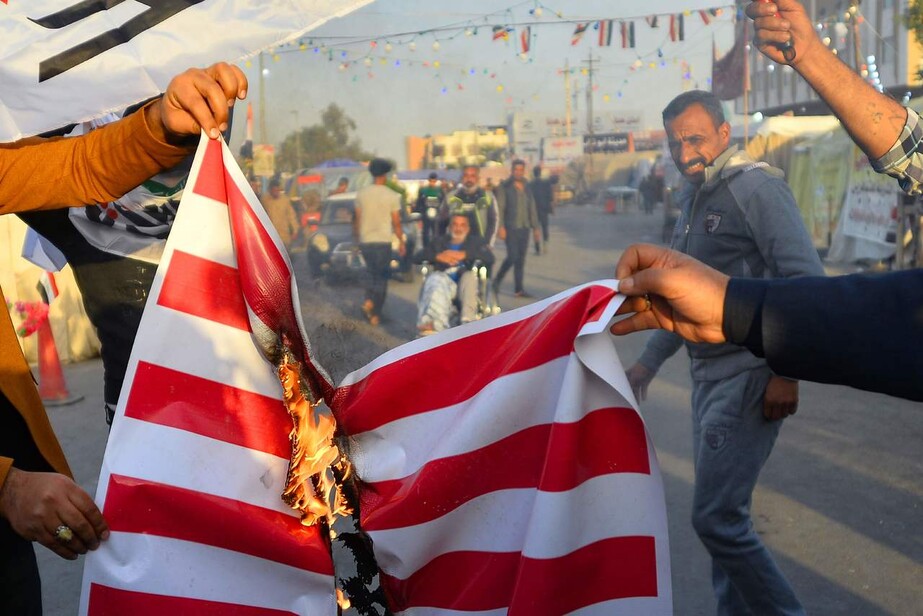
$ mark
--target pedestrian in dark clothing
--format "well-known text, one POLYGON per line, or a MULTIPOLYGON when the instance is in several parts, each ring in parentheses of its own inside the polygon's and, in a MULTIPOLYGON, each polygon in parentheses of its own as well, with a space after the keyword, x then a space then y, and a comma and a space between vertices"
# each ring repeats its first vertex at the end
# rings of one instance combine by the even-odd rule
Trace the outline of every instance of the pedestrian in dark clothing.
POLYGON ((441 233, 439 228, 443 218, 445 195, 443 187, 439 185, 439 179, 437 174, 434 172, 429 174, 427 185, 420 189, 415 209, 421 216, 423 228, 422 242, 424 248, 428 247, 431 241, 441 233))
POLYGON ((506 241, 507 255, 500 268, 493 284, 495 293, 499 293, 499 289, 503 279, 509 269, 514 268, 515 297, 530 297, 523 287, 525 261, 529 242, 530 229, 536 242, 540 242, 540 235, 535 201, 525 179, 525 163, 521 160, 515 160, 512 164, 512 176, 500 185, 496 191, 499 218, 498 237, 506 241))
POLYGON ((367 268, 365 299, 361 309, 370 323, 375 327, 379 324, 383 304, 386 299, 392 249, 392 234, 396 236, 399 242, 399 254, 404 257, 406 249, 400 216, 400 195, 385 185, 392 165, 389 161, 376 158, 369 163, 369 171, 373 178, 373 184, 358 191, 353 222, 354 234, 367 268))
POLYGON ((539 223, 541 227, 542 240, 541 244, 536 237, 535 246, 535 250, 536 256, 547 251, 547 244, 549 240, 549 217, 553 212, 553 201, 552 184, 551 179, 542 179, 542 170, 540 166, 535 166, 533 170, 534 179, 529 184, 535 204, 539 223))

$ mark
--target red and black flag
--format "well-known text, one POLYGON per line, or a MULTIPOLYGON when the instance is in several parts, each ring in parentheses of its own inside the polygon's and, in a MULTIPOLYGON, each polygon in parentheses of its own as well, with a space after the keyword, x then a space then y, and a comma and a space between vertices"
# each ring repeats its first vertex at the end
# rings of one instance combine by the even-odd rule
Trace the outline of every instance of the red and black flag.
POLYGON ((613 20, 602 20, 598 22, 599 46, 611 46, 612 32, 613 20))
POLYGON ((670 16, 670 23, 669 32, 671 41, 675 42, 684 40, 684 18, 683 14, 674 14, 670 16))
POLYGON ((522 31, 520 37, 521 49, 521 53, 526 54, 530 52, 531 46, 531 26, 526 26, 522 31))
POLYGON ((634 22, 620 22, 621 34, 621 45, 623 49, 630 48, 635 48, 635 33, 634 22))
POLYGON ((572 35, 571 44, 573 47, 579 44, 589 26, 589 23, 584 23, 582 24, 577 24, 577 25, 572 35))

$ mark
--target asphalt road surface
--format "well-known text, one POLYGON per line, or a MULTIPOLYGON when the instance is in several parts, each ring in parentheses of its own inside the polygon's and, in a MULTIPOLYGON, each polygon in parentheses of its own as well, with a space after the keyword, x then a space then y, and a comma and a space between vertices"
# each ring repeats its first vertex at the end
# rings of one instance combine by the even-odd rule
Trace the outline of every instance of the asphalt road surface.
MULTIPOLYGON (((923 405, 842 387, 802 383, 800 411, 786 422, 754 495, 753 522, 812 615, 923 615, 923 405)), ((709 560, 690 526, 692 483, 688 360, 682 351, 666 363, 652 386, 641 410, 655 444, 664 477, 669 516, 675 614, 694 616, 714 613, 709 560)), ((309 280, 303 258, 296 255, 303 312, 317 356, 336 380, 414 335, 415 304, 420 282, 391 284, 381 328, 372 329, 360 317, 361 290, 349 285, 329 287, 309 280)), ((592 206, 569 206, 552 218, 552 236, 547 255, 527 257, 526 288, 537 297, 546 297, 580 283, 611 276, 623 248, 636 241, 658 242, 662 215, 607 214, 592 206)), ((71 392, 86 396, 82 403, 48 411, 80 483, 93 494, 108 430, 103 422, 101 362, 95 360, 65 367, 71 392)), ((83 561, 66 562, 38 546, 46 615, 69 616, 76 613, 83 561)), ((624 365, 632 365, 648 335, 637 334, 615 341, 624 365)), ((513 297, 510 274, 500 301, 507 311, 528 302, 513 297)))

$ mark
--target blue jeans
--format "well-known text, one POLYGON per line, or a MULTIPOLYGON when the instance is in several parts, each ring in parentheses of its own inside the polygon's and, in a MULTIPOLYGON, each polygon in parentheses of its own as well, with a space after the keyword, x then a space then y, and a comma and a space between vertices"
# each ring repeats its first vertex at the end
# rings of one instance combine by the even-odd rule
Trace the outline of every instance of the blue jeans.
POLYGON ((693 451, 695 467, 695 487, 692 518, 693 527, 712 558, 712 579, 720 616, 763 615, 804 615, 804 610, 789 583, 754 530, 750 516, 752 493, 761 470, 771 452, 782 422, 765 420, 762 409, 764 392, 772 372, 766 367, 752 370, 719 381, 694 381, 692 400, 693 416, 693 451))
POLYGON ((366 287, 365 298, 372 301, 374 314, 380 316, 387 294, 388 283, 390 275, 391 247, 390 243, 383 242, 377 243, 360 243, 360 249, 367 266, 366 279, 366 287))
POLYGON ((506 242, 507 254, 498 271, 494 283, 495 288, 499 288, 502 281, 508 271, 512 267, 514 271, 514 292, 523 292, 524 270, 531 229, 527 228, 507 228, 506 242))

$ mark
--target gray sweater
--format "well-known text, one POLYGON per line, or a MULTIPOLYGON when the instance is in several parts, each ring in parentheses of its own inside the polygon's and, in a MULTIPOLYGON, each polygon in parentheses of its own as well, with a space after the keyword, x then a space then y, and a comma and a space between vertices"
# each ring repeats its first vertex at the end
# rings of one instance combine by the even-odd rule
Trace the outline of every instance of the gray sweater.
MULTIPOLYGON (((687 182, 677 195, 681 213, 673 234, 672 247, 693 257, 730 276, 754 278, 785 278, 801 276, 824 276, 824 269, 801 218, 797 205, 781 171, 764 163, 755 161, 744 152, 732 147, 725 151, 707 168, 704 182, 700 187, 687 182)), ((719 380, 765 365, 765 360, 753 355, 743 347, 731 344, 707 344, 685 343, 691 359, 691 375, 695 380, 719 380)), ((684 344, 677 335, 661 330, 653 335, 638 362, 654 372, 684 344)))

